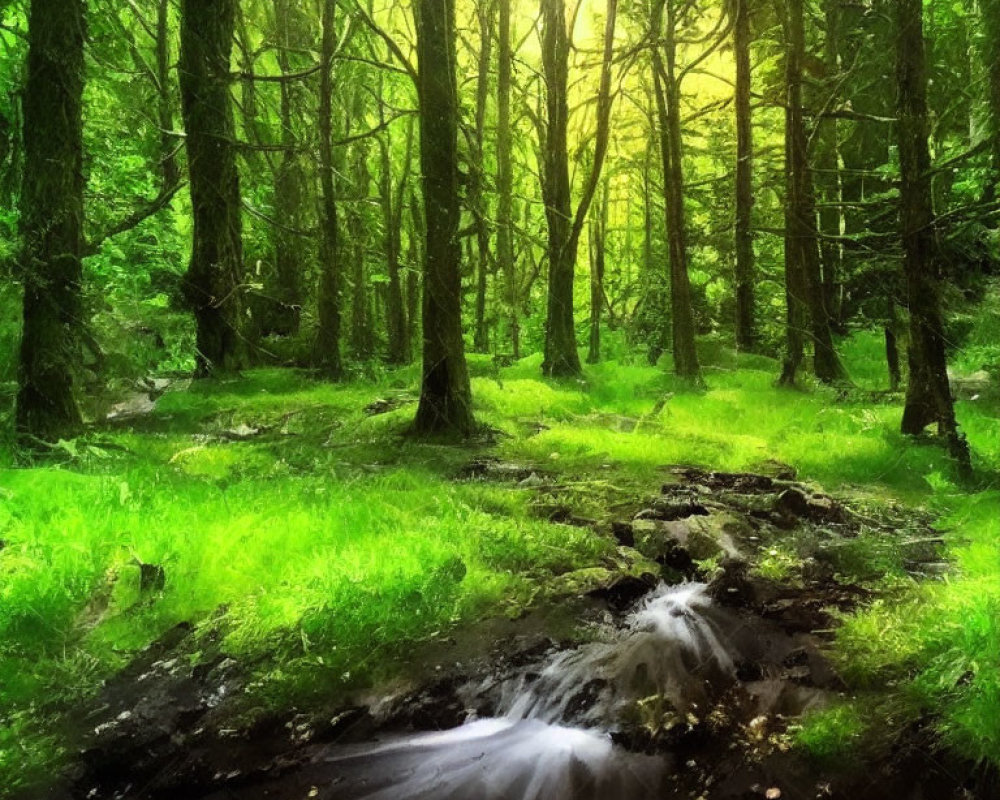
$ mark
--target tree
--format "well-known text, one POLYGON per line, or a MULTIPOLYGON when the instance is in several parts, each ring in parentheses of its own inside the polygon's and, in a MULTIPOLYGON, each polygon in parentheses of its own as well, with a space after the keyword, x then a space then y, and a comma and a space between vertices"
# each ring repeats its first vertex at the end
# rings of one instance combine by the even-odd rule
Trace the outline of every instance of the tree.
POLYGON ((20 272, 24 287, 22 338, 20 352, 16 426, 21 435, 49 440, 74 434, 82 423, 74 392, 74 368, 78 361, 82 311, 81 295, 83 235, 83 185, 82 99, 84 84, 85 7, 83 0, 32 0, 30 7, 27 83, 23 98, 24 166, 20 204, 20 232, 22 239, 20 272))
POLYGON ((592 209, 589 227, 591 235, 590 258, 591 262, 590 285, 590 330, 587 363, 592 364, 600 363, 601 358, 601 327, 602 311, 605 300, 604 279, 606 268, 605 250, 607 238, 609 207, 609 182, 606 175, 592 209))
POLYGON ((458 235, 460 210, 458 184, 458 104, 455 66, 455 0, 417 0, 415 8, 416 17, 420 108, 420 158, 423 180, 425 220, 422 387, 415 425, 417 435, 436 435, 463 438, 472 434, 475 428, 471 405, 471 391, 462 338, 460 254, 458 235))
POLYGON ((733 31, 736 68, 735 105, 737 136, 737 151, 735 185, 736 212, 735 241, 735 331, 737 346, 744 351, 754 351, 756 341, 754 295, 754 256, 752 222, 754 201, 753 190, 753 135, 751 101, 751 68, 750 51, 751 33, 750 0, 735 0, 733 31))
POLYGON ((564 0, 542 0, 542 57, 546 96, 547 124, 544 143, 543 192, 548 230, 549 281, 548 286, 544 370, 546 376, 565 377, 579 375, 582 370, 577 350, 574 313, 574 280, 579 241, 600 178, 610 139, 611 84, 614 37, 617 15, 618 0, 607 1, 600 83, 597 99, 597 125, 592 166, 585 181, 575 213, 572 208, 568 147, 568 75, 570 42, 567 30, 564 0))
POLYGON ((241 197, 236 162, 235 134, 230 95, 230 60, 235 26, 236 0, 181 0, 180 90, 185 127, 194 228, 191 261, 183 283, 184 295, 193 311, 196 324, 196 378, 236 371, 244 365, 245 355, 240 329, 243 314, 241 197))
POLYGON ((993 196, 999 195, 1000 179, 1000 0, 979 0, 981 24, 984 43, 983 54, 988 73, 988 94, 990 117, 991 154, 993 175, 990 190, 993 196))
POLYGON ((513 182, 512 159, 511 103, 512 63, 511 0, 498 0, 499 10, 498 31, 497 150, 497 256, 499 267, 504 279, 504 301, 508 314, 512 354, 515 359, 520 357, 519 304, 518 280, 513 248, 512 212, 513 182))
POLYGON ((700 369, 695 342, 695 331, 688 266, 687 236, 683 163, 683 148, 680 110, 682 73, 678 71, 677 55, 678 19, 677 0, 657 0, 653 5, 651 28, 654 43, 663 32, 663 54, 657 46, 652 47, 654 81, 664 182, 666 226, 670 266, 672 341, 675 373, 680 377, 700 383, 700 369), (663 23, 664 8, 666 12, 665 31, 663 23))
POLYGON ((321 281, 319 297, 319 320, 316 345, 316 364, 329 379, 338 380, 342 377, 343 369, 340 350, 341 328, 341 276, 338 217, 335 193, 335 173, 333 161, 332 106, 333 84, 333 63, 336 37, 335 28, 335 16, 336 0, 323 0, 322 22, 321 69, 318 122, 320 143, 321 229, 320 247, 321 281))
POLYGON ((897 0, 895 6, 898 139, 901 177, 901 220, 907 295, 910 317, 909 376, 902 426, 903 434, 918 435, 931 423, 936 423, 961 471, 972 472, 967 443, 958 428, 949 382, 943 325, 940 307, 940 269, 931 192, 931 162, 928 142, 929 128, 922 0, 897 0))

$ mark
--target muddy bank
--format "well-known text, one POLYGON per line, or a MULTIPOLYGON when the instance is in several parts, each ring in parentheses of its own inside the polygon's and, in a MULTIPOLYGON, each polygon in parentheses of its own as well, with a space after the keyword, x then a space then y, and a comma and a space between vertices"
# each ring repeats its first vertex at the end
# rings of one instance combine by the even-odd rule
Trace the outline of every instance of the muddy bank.
MULTIPOLYGON (((239 664, 181 625, 133 661, 80 716, 79 755, 53 798, 394 798, 495 798, 499 800, 673 797, 736 798, 987 797, 981 785, 970 789, 957 771, 926 755, 921 734, 914 731, 913 750, 894 752, 877 764, 820 769, 792 750, 788 728, 805 711, 833 703, 847 690, 823 654, 838 611, 868 600, 868 590, 843 576, 853 543, 876 534, 899 538, 915 573, 939 562, 935 534, 923 520, 908 519, 905 539, 893 514, 871 517, 778 470, 775 475, 727 474, 676 467, 656 496, 612 524, 594 523, 595 534, 615 537, 618 556, 604 566, 560 576, 546 589, 547 603, 519 620, 494 620, 456 634, 447 642, 415 648, 412 680, 329 707, 253 714, 247 703, 248 664, 239 664), (568 633, 576 622, 587 623, 590 642, 574 641, 568 633), (190 657, 197 647, 202 655, 195 667, 190 657)), ((462 478, 525 482, 535 471, 478 464, 462 478)))

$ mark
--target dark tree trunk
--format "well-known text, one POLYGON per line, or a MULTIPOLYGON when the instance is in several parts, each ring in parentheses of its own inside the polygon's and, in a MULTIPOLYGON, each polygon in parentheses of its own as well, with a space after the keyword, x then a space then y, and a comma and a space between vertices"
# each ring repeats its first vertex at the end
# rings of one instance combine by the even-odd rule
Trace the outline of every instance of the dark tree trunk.
POLYGON ((575 333, 574 298, 575 251, 570 253, 569 243, 572 225, 571 194, 568 160, 568 105, 567 94, 569 43, 567 33, 564 0, 542 0, 543 39, 542 52, 547 114, 547 126, 544 147, 543 192, 548 230, 548 252, 549 272, 545 351, 543 373, 549 376, 575 376, 581 373, 575 333))
POLYGON ((420 340, 421 278, 421 269, 422 259, 421 244, 424 237, 422 224, 423 216, 416 193, 411 187, 408 203, 410 219, 409 260, 409 269, 407 277, 407 323, 409 350, 408 362, 412 361, 414 345, 420 340))
POLYGON ((460 218, 457 139, 458 125, 457 87, 455 69, 455 0, 418 0, 416 6, 420 109, 420 147, 426 226, 424 261, 423 346, 422 388, 415 424, 416 434, 466 438, 474 432, 470 383, 465 357, 462 331, 460 255, 458 232, 460 218))
POLYGON ((940 305, 940 271, 932 205, 931 166, 928 142, 929 124, 927 101, 927 81, 923 33, 923 10, 921 0, 898 0, 895 4, 897 37, 898 131, 901 178, 901 216, 907 296, 910 316, 909 380, 902 422, 902 433, 914 435, 922 433, 929 424, 936 423, 961 471, 967 473, 972 471, 968 446, 958 429, 948 377, 945 343, 940 305))
MULTIPOLYGON (((842 268, 842 248, 839 240, 842 225, 839 156, 839 126, 835 117, 818 121, 819 127, 815 135, 816 149, 815 159, 818 171, 817 184, 822 203, 819 218, 821 235, 820 244, 822 279, 822 300, 831 327, 839 327, 840 314, 837 307, 842 268)), ((840 20, 840 0, 825 0, 825 13, 826 25, 824 49, 824 66, 827 79, 825 89, 827 94, 839 78, 840 65, 839 52, 840 20)))
MULTIPOLYGON (((302 281, 305 259, 302 236, 296 232, 303 229, 305 181, 301 162, 297 150, 298 140, 295 134, 295 112, 302 104, 303 90, 298 80, 283 80, 280 85, 280 109, 281 143, 284 148, 275 176, 275 211, 278 224, 274 229, 275 285, 267 288, 274 307, 267 325, 271 332, 281 335, 295 335, 299 329, 303 298, 302 281)), ((288 76, 293 72, 290 52, 305 45, 301 32, 302 21, 293 0, 275 0, 276 35, 278 39, 277 60, 282 74, 288 76)))
POLYGON ((394 365, 401 365, 409 362, 409 349, 400 265, 402 241, 401 231, 404 197, 403 192, 409 178, 413 128, 408 126, 400 188, 397 198, 393 182, 391 150, 391 138, 388 132, 379 142, 382 162, 380 190, 386 241, 386 256, 388 269, 387 304, 386 310, 388 338, 387 362, 394 365))
MULTIPOLYGON (((368 165, 367 140, 361 140, 354 145, 352 154, 353 162, 353 201, 347 211, 347 220, 351 258, 351 329, 350 340, 351 352, 356 359, 364 361, 372 358, 375 350, 371 303, 367 285, 366 244, 364 202, 368 195, 371 177, 368 165)), ((361 94, 357 93, 354 107, 356 116, 363 113, 363 106, 360 102, 361 94)))
POLYGON ((605 179, 600 193, 594 206, 590 225, 591 237, 590 316, 589 346, 587 362, 591 364, 599 363, 601 359, 601 323, 604 300, 605 250, 609 200, 608 196, 609 188, 607 179, 605 179))
MULTIPOLYGON (((661 156, 663 164, 667 242, 670 260, 672 344, 675 373, 680 377, 696 382, 702 381, 697 354, 688 262, 682 139, 680 112, 680 83, 677 71, 677 0, 666 0, 666 25, 663 37, 663 57, 657 47, 653 49, 654 84, 657 100, 657 111, 660 124, 661 156)), ((665 3, 654 3, 653 31, 658 34, 663 28, 662 14, 665 3)))
POLYGON ((520 358, 519 304, 518 281, 513 246, 512 213, 513 176, 512 167, 511 104, 512 64, 511 0, 499 0, 498 102, 497 139, 497 256, 505 287, 504 297, 509 323, 509 332, 513 358, 520 358))
POLYGON ((333 63, 335 44, 335 18, 336 0, 323 0, 320 87, 318 118, 319 138, 321 205, 321 226, 320 249, 321 280, 319 296, 319 316, 314 364, 331 380, 339 380, 343 374, 341 351, 341 274, 338 214, 335 196, 335 171, 333 157, 332 105, 333 79, 333 63))
POLYGON ((988 195, 995 198, 1000 194, 1000 0, 979 0, 984 49, 984 58, 988 74, 988 93, 990 120, 991 151, 993 175, 988 195))
POLYGON ((735 0, 734 25, 734 54, 736 65, 735 103, 737 136, 737 155, 735 185, 736 202, 735 277, 735 332, 738 349, 752 352, 756 345, 756 331, 754 285, 755 273, 752 222, 754 202, 753 189, 753 165, 754 151, 751 104, 751 73, 750 44, 751 40, 750 11, 751 0, 735 0))
POLYGON ((546 376, 563 377, 579 375, 582 371, 576 346, 573 287, 579 240, 599 182, 610 139, 611 81, 614 35, 617 19, 617 0, 607 0, 601 77, 597 100, 597 123, 593 162, 584 184, 575 214, 572 210, 568 160, 568 109, 567 94, 569 43, 566 26, 564 0, 542 0, 543 36, 543 69, 546 89, 547 125, 544 146, 543 192, 548 230, 549 279, 545 354, 542 371, 546 376))
POLYGON ((480 32, 480 47, 477 62, 477 80, 473 146, 473 157, 469 172, 468 203, 474 217, 477 247, 476 268, 476 293, 474 339, 474 350, 479 353, 489 353, 489 334, 486 310, 487 303, 488 277, 491 262, 489 229, 487 223, 487 208, 485 192, 485 165, 486 115, 493 41, 492 17, 494 8, 492 0, 477 0, 477 10, 480 32))
POLYGON ((786 296, 788 307, 787 351, 781 379, 782 384, 794 384, 803 353, 806 320, 811 320, 811 330, 814 347, 814 371, 819 379, 828 383, 843 378, 843 371, 835 350, 824 301, 816 223, 816 213, 803 104, 803 68, 805 56, 804 0, 787 0, 787 40, 786 63, 787 100, 786 117, 786 296))
POLYGON ((23 321, 15 427, 22 436, 50 440, 73 435, 82 423, 74 394, 74 369, 78 361, 82 311, 81 297, 83 225, 82 101, 84 73, 85 8, 83 0, 32 0, 29 15, 29 42, 26 89, 23 95, 24 167, 20 206, 20 229, 23 245, 20 268, 24 288, 23 321))
POLYGON ((180 179, 180 171, 176 159, 177 141, 173 134, 174 122, 174 99, 171 91, 170 34, 170 22, 169 17, 171 0, 157 0, 156 52, 158 89, 157 96, 157 111, 160 130, 160 148, 162 184, 164 188, 176 186, 180 179))
POLYGON ((236 371, 244 365, 245 350, 240 331, 244 306, 241 285, 243 271, 241 201, 235 149, 235 132, 229 92, 231 54, 236 10, 236 0, 181 0, 180 88, 185 125, 194 230, 192 257, 183 285, 185 297, 194 311, 197 332, 196 377, 236 371))

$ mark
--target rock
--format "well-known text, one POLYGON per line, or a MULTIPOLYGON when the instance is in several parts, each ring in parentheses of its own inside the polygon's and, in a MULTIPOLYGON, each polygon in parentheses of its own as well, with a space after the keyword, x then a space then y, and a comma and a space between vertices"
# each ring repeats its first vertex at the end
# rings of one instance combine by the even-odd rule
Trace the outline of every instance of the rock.
POLYGON ((710 512, 703 503, 690 499, 681 499, 663 496, 655 499, 650 508, 644 509, 636 515, 635 519, 658 519, 667 521, 683 519, 693 516, 708 516, 710 512))
POLYGON ((740 557, 740 552, 733 537, 745 532, 750 526, 746 520, 732 513, 720 513, 707 516, 692 516, 682 519, 667 521, 652 519, 633 520, 632 529, 636 549, 647 557, 681 569, 684 562, 700 561, 723 556, 740 557))
POLYGON ((792 486, 781 492, 775 500, 774 505, 774 511, 784 518, 784 522, 789 524, 800 518, 821 522, 843 522, 844 515, 842 507, 829 496, 817 493, 814 494, 799 486, 792 486))
POLYGON ((635 546, 635 539, 631 522, 615 521, 612 524, 612 534, 620 545, 630 548, 635 546))
POLYGON ((615 575, 611 570, 603 567, 591 567, 570 572, 556 577, 549 582, 546 592, 552 595, 587 595, 609 587, 614 583, 615 575))
POLYGON ((640 577, 627 575, 607 587, 601 587, 589 593, 590 596, 603 600, 615 611, 620 613, 627 610, 656 587, 658 583, 658 577, 654 574, 647 573, 640 577))

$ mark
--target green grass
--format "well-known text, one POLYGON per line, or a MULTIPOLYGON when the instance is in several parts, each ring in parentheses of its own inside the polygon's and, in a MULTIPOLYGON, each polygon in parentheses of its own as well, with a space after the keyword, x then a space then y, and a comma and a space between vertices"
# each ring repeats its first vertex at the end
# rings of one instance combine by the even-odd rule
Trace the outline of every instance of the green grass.
MULTIPOLYGON (((484 615, 514 613, 530 601, 538 583, 568 571, 607 564, 613 542, 583 529, 547 523, 537 512, 548 503, 569 502, 583 514, 606 515, 610 506, 655 492, 666 464, 681 463, 743 471, 774 459, 797 467, 802 477, 877 503, 896 500, 944 514, 957 571, 947 582, 920 586, 896 574, 891 598, 846 620, 837 642, 843 670, 858 688, 895 686, 910 716, 933 714, 945 741, 974 758, 1000 760, 1000 612, 1000 493, 958 488, 943 449, 899 436, 900 406, 812 385, 800 391, 775 388, 776 363, 757 357, 737 356, 714 341, 704 345, 707 388, 693 392, 662 369, 611 362, 587 368, 584 381, 543 382, 538 355, 499 371, 486 357, 471 360, 477 416, 502 433, 491 453, 532 464, 560 487, 547 492, 452 480, 477 449, 422 445, 403 435, 415 406, 368 418, 362 409, 375 399, 412 397, 419 372, 413 367, 343 386, 326 385, 290 370, 256 370, 239 382, 204 384, 163 396, 155 413, 127 427, 110 427, 56 450, 45 464, 0 472, 0 761, 0 785, 14 786, 49 769, 64 742, 53 735, 53 720, 169 627, 184 620, 221 634, 225 650, 261 664, 257 690, 272 703, 338 693, 405 669, 409 645, 484 615), (141 597, 136 560, 164 566, 167 581, 161 596, 141 597), (261 429, 261 435, 234 441, 240 428, 261 429)), ((970 401, 957 409, 983 476, 1000 472, 1000 418, 995 407, 970 401)), ((857 738, 849 710, 807 723, 800 741, 821 755, 857 738)), ((874 335, 861 333, 844 347, 856 383, 877 387, 874 335)), ((880 556, 877 543, 863 541, 852 553, 859 574, 880 556)), ((762 567, 783 575, 783 557, 762 567)))

